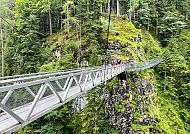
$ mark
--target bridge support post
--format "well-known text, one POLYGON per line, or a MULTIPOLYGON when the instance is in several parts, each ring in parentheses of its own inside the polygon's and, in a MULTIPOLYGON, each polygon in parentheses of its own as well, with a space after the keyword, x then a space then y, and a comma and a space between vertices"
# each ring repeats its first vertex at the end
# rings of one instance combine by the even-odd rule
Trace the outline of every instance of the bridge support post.
POLYGON ((0 107, 2 110, 10 115, 20 123, 24 123, 24 120, 22 119, 12 111, 7 107, 3 104, 1 103, 0 102, 0 107))

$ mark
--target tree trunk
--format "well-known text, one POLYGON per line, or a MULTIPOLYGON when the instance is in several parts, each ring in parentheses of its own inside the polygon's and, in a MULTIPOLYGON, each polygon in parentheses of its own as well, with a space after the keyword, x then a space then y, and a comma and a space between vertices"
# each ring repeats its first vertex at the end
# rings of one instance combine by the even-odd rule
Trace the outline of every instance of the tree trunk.
MULTIPOLYGON (((63 19, 63 15, 61 13, 61 34, 63 30, 63 21, 62 23, 63 19)), ((63 5, 63 1, 61 0, 61 7, 63 5)))
POLYGON ((129 19, 131 22, 132 18, 131 11, 129 11, 129 19))
POLYGON ((61 34, 63 30, 63 21, 62 23, 63 19, 62 14, 61 17, 61 34))
MULTIPOLYGON (((150 28, 150 20, 148 18, 148 24, 147 29, 149 32, 150 28)), ((151 16, 147 17, 150 18, 150 17, 151 16)))
POLYGON ((156 24, 156 38, 158 35, 158 19, 157 17, 156 24))
POLYGON ((188 21, 188 13, 186 11, 185 19, 186 17, 186 21, 188 21))
POLYGON ((176 0, 176 10, 178 10, 178 0, 176 0))
POLYGON ((1 42, 1 46, 2 50, 1 49, 2 58, 1 56, 2 60, 2 68, 1 66, 2 72, 2 78, 4 78, 4 49, 3 36, 2 22, 2 19, 0 19, 0 34, 1 34, 0 38, 1 42))
POLYGON ((107 10, 109 14, 110 12, 110 0, 108 0, 108 5, 107 10))
MULTIPOLYGON (((70 31, 69 25, 69 21, 67 20, 67 32, 69 33, 70 31)), ((69 18, 69 7, 67 5, 67 19, 69 18)))
POLYGON ((49 25, 50 31, 50 35, 52 35, 52 26, 51 13, 51 9, 49 0, 48 0, 49 6, 49 25))
POLYGON ((120 11, 119 0, 117 0, 117 16, 121 15, 120 14, 120 11))
POLYGON ((60 26, 60 16, 58 16, 57 19, 58 19, 57 22, 57 27, 59 30, 60 26))
POLYGON ((107 12, 107 8, 108 4, 104 4, 104 12, 106 13, 107 12))
POLYGON ((165 78, 164 82, 165 80, 164 85, 164 91, 166 91, 166 75, 167 77, 166 70, 166 66, 165 69, 164 78, 165 76, 164 80, 165 78))
POLYGON ((87 0, 87 11, 89 12, 90 11, 90 7, 89 0, 87 0))
POLYGON ((103 12, 103 6, 101 2, 100 7, 100 14, 104 13, 103 12))
POLYGON ((78 25, 76 23, 76 40, 79 40, 79 36, 78 29, 78 25))
POLYGON ((131 0, 130 0, 130 4, 129 15, 129 20, 131 21, 132 16, 131 11, 132 7, 131 2, 131 0))

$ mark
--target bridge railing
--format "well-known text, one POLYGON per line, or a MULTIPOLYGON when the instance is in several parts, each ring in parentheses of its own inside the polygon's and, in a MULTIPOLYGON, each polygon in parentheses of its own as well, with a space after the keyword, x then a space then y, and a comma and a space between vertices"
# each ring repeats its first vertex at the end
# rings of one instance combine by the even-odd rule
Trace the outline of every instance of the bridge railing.
MULTIPOLYGON (((36 79, 34 78, 47 77, 45 76, 60 74, 60 73, 65 74, 72 73, 80 71, 95 69, 100 68, 102 67, 89 67, 87 68, 79 68, 71 69, 63 70, 52 72, 42 72, 36 73, 26 74, 18 75, 10 76, 0 77, 0 84, 3 83, 3 84, 8 83, 9 83, 21 80, 36 79), (15 80, 12 80, 13 79, 15 80)), ((141 66, 139 67, 142 68, 142 66, 152 63, 155 64, 157 62, 159 63, 160 62, 160 58, 155 58, 157 59, 151 59, 153 60, 143 62, 135 63, 131 63, 127 64, 128 67, 126 68, 133 68, 136 66, 133 66, 133 64, 137 66, 141 66)))
POLYGON ((3 78, 1 76, 0 80, 1 78, 0 83, 0 85, 6 85, 7 83, 11 83, 23 81, 28 81, 36 79, 40 79, 52 76, 60 75, 71 74, 69 73, 74 73, 82 71, 88 71, 86 70, 97 69, 101 67, 95 67, 93 68, 80 68, 72 69, 64 70, 53 72, 43 72, 37 73, 27 74, 17 75, 11 76, 7 76, 3 78))
POLYGON ((155 58, 157 59, 154 59, 147 61, 135 63, 135 62, 128 63, 126 66, 126 70, 131 71, 133 71, 138 70, 136 71, 140 70, 143 70, 147 68, 149 68, 160 63, 161 61, 161 59, 159 58, 155 58))
MULTIPOLYGON (((27 77, 23 77, 11 79, 3 80, 0 81, 0 100, 2 103, 7 105, 11 109, 22 105, 28 103, 33 100, 33 99, 36 95, 43 84, 48 83, 48 85, 52 85, 57 91, 61 91, 59 90, 67 88, 62 86, 67 85, 68 80, 71 76, 74 77, 79 84, 84 83, 87 76, 88 75, 89 75, 93 78, 90 79, 97 79, 94 77, 102 77, 102 81, 104 81, 108 79, 103 77, 112 77, 115 72, 118 68, 122 68, 123 69, 116 73, 116 74, 120 73, 124 71, 128 71, 143 70, 159 63, 161 59, 154 59, 152 60, 143 62, 135 63, 124 64, 118 65, 119 66, 113 68, 112 66, 103 66, 94 68, 80 69, 68 71, 62 71, 53 73, 41 74, 27 77)), ((51 94, 49 92, 53 93, 52 92, 51 90, 48 90, 46 94, 47 95, 51 94)), ((71 84, 71 86, 76 86, 77 82, 71 84)))
MULTIPOLYGON (((13 126, 20 124, 25 125, 42 116, 48 112, 60 106, 79 95, 95 87, 108 80, 125 71, 130 71, 141 70, 152 67, 152 66, 157 65, 160 61, 160 59, 155 59, 146 62, 125 64, 117 65, 116 67, 108 66, 103 66, 92 68, 72 70, 66 71, 62 71, 51 73, 39 73, 41 74, 27 76, 23 75, 17 78, 17 76, 12 78, 0 81, 0 106, 1 110, 0 117, 0 126, 8 122, 9 119, 9 124, 6 125, 10 128, 13 124, 13 126), (14 123, 10 124, 10 119, 14 123)), ((4 131, 0 128, 0 133, 4 131)))

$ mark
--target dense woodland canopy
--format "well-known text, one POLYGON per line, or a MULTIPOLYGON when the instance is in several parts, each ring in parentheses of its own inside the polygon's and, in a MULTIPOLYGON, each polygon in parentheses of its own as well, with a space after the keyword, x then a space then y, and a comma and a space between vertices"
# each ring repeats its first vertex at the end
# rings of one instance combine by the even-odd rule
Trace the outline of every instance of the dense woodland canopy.
MULTIPOLYGON (((128 42, 129 46, 136 47, 134 43, 123 38, 130 38, 141 30, 143 37, 142 46, 146 55, 144 58, 149 59, 156 57, 156 53, 161 53, 162 60, 161 64, 151 71, 154 73, 156 86, 157 111, 154 111, 155 125, 146 127, 133 120, 132 128, 140 133, 144 133, 148 130, 153 128, 152 133, 180 134, 190 133, 190 28, 190 0, 94 0, 0 0, 0 37, 1 45, 5 46, 1 50, 4 57, 4 68, 0 71, 3 75, 3 69, 6 76, 18 74, 31 73, 42 71, 52 71, 80 67, 80 63, 85 60, 89 62, 89 66, 96 66, 101 65, 107 60, 106 56, 108 17, 111 8, 111 18, 109 43, 120 40, 128 42), (119 37, 113 37, 118 31, 119 37), (126 35, 122 32, 129 33, 126 35)), ((105 100, 100 97, 104 87, 99 87, 86 95, 89 102, 85 109, 80 112, 73 112, 73 101, 61 108, 52 112, 15 133, 62 133, 67 134, 76 133, 84 133, 88 134, 92 133, 113 134, 121 132, 110 123, 108 115, 105 110, 105 100)), ((132 52, 133 49, 127 48, 133 55, 133 57, 144 54, 139 51, 132 52)), ((117 80, 112 80, 107 87, 112 87, 117 84, 117 80)), ((139 58, 133 58, 137 61, 142 61, 143 57, 139 58)), ((138 115, 134 113, 134 119, 138 115)), ((130 56, 125 56, 130 60, 130 56)), ((145 72, 140 75, 144 76, 145 72)), ((128 77, 132 80, 131 75, 128 77)))

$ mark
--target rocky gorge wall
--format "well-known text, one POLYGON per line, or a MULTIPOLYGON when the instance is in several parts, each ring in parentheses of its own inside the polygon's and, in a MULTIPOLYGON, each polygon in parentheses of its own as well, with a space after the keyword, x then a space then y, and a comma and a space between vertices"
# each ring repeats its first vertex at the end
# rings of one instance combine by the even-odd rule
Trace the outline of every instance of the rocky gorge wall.
POLYGON ((152 132, 155 133, 154 126, 155 128, 156 123, 154 117, 154 111, 156 111, 156 92, 154 80, 154 76, 152 72, 147 72, 146 74, 150 76, 146 77, 142 76, 142 73, 136 74, 138 73, 131 73, 127 74, 127 81, 112 88, 108 90, 107 91, 105 101, 106 99, 106 107, 107 113, 110 118, 110 121, 113 127, 119 131, 119 133, 124 134, 138 134, 142 133, 142 132, 147 134, 152 132))
MULTIPOLYGON (((147 134, 152 133, 156 133, 156 122, 153 114, 157 111, 156 90, 156 82, 153 70, 149 69, 139 72, 126 72, 127 79, 123 81, 117 80, 117 84, 108 87, 106 91, 105 99, 106 103, 106 112, 113 127, 121 134, 139 134, 143 133, 147 134)), ((114 59, 116 58, 120 60, 125 63, 144 61, 155 56, 154 55, 158 51, 153 49, 156 45, 155 42, 145 35, 146 37, 139 38, 139 34, 142 35, 141 31, 136 29, 131 23, 125 20, 120 19, 120 20, 116 19, 115 22, 117 24, 111 34, 109 42, 110 49, 110 59, 114 59)), ((113 23, 114 26, 114 20, 113 23)))

